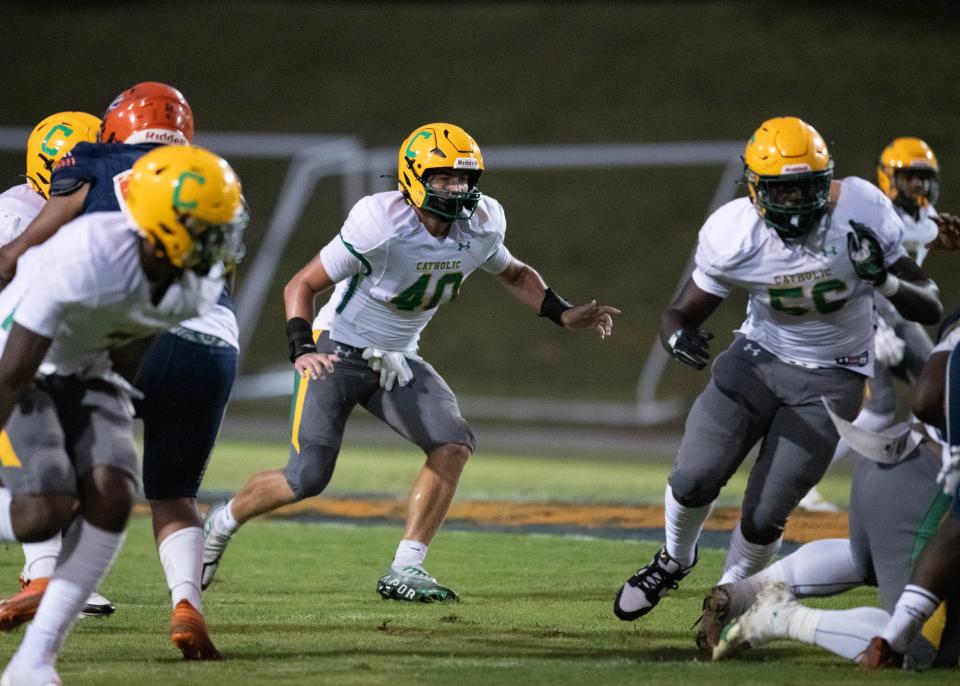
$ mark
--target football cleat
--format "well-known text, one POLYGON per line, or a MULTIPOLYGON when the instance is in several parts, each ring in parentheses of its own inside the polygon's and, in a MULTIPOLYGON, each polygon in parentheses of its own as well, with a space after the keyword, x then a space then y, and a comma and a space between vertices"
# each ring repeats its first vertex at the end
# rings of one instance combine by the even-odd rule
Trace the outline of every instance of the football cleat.
POLYGON ((633 621, 651 611, 668 592, 678 588, 678 583, 690 572, 697 562, 697 552, 693 563, 688 567, 684 568, 668 554, 665 547, 657 552, 651 562, 631 576, 618 592, 613 605, 614 614, 623 621, 633 621))
POLYGON ((203 616, 187 599, 178 602, 173 611, 170 629, 170 640, 182 653, 185 660, 221 660, 222 657, 213 644, 209 636, 203 616))
POLYGON ((459 597, 453 590, 440 584, 421 565, 410 565, 398 568, 393 566, 377 581, 377 591, 384 600, 388 599, 428 603, 433 602, 458 601, 459 597))
POLYGON ((86 617, 104 618, 112 615, 115 611, 115 606, 107 599, 95 591, 89 596, 85 605, 81 612, 81 616, 86 617))
POLYGON ((730 619, 730 595, 724 586, 714 586, 704 599, 696 641, 698 648, 706 654, 710 655, 718 643, 723 629, 730 619))
POLYGON ((824 512, 833 513, 840 512, 840 508, 836 505, 825 499, 815 485, 808 492, 800 501, 797 506, 798 509, 808 512, 824 512))
POLYGON ((783 582, 769 582, 762 587, 753 605, 733 622, 725 626, 712 653, 712 660, 719 660, 730 656, 746 647, 756 647, 777 638, 787 637, 787 625, 790 617, 799 606, 788 585, 783 582))
POLYGON ((865 671, 874 671, 891 668, 902 668, 904 657, 901 653, 895 652, 884 638, 878 636, 872 638, 868 646, 856 659, 858 666, 865 671))
POLYGON ((21 577, 19 581, 21 589, 19 592, 0 601, 0 631, 10 631, 33 619, 50 579, 46 577, 26 580, 21 577))
POLYGON ((219 513, 229 502, 225 501, 212 507, 204 522, 204 533, 205 539, 203 551, 203 561, 201 580, 201 589, 205 590, 213 581, 225 549, 232 535, 218 530, 215 524, 219 513))

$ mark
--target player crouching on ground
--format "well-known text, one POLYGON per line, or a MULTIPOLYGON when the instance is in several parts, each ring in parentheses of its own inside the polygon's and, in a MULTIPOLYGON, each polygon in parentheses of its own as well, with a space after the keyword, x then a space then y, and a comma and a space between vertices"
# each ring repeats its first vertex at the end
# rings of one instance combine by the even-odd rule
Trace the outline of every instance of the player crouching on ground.
POLYGON ((240 248, 242 206, 239 180, 224 160, 201 148, 163 147, 148 153, 134 165, 128 188, 126 212, 96 213, 76 219, 41 246, 31 249, 19 261, 16 277, 0 295, 3 352, 0 362, 0 421, 6 430, 0 435, 0 540, 42 541, 66 529, 63 552, 34 619, 1 679, 4 686, 61 683, 54 667, 61 645, 86 599, 105 574, 121 546, 139 475, 138 460, 132 436, 131 388, 110 368, 109 349, 162 330, 211 307, 223 290, 223 268, 240 248))

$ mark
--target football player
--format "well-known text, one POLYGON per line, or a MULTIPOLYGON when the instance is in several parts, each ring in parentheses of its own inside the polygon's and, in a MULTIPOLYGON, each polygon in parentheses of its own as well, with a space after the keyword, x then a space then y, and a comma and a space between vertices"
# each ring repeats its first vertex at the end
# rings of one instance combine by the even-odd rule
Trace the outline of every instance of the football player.
MULTIPOLYGON (((53 169, 57 162, 79 142, 96 142, 101 123, 99 118, 83 112, 61 112, 46 117, 35 126, 28 138, 26 156, 26 183, 15 186, 0 194, 0 245, 7 244, 21 234, 41 210, 49 196, 50 181, 53 169)), ((45 542, 24 544, 25 557, 34 564, 26 564, 19 580, 22 589, 31 583, 31 579, 36 578, 35 587, 42 590, 52 573, 60 547, 59 539, 55 539, 52 546, 45 542)), ((100 617, 112 614, 114 607, 108 600, 97 593, 93 593, 83 609, 83 615, 100 617)), ((0 627, 6 616, 0 611, 0 627)))
MULTIPOLYGON (((874 462, 883 456, 861 452, 873 459, 861 459, 854 474, 850 505, 850 538, 815 541, 749 578, 713 588, 706 599, 697 645, 706 650, 713 650, 714 660, 731 655, 747 640, 753 647, 774 639, 787 638, 818 645, 849 660, 863 659, 872 638, 884 630, 894 613, 903 612, 901 592, 908 601, 911 613, 902 625, 920 629, 904 635, 895 652, 878 640, 870 667, 890 666, 902 661, 913 670, 930 666, 956 666, 960 649, 960 617, 954 596, 947 604, 938 604, 949 587, 938 587, 938 595, 929 593, 930 586, 909 586, 924 562, 918 556, 929 544, 942 518, 951 508, 951 498, 938 482, 942 453, 950 454, 948 444, 942 439, 947 361, 960 338, 960 329, 955 328, 937 344, 918 379, 913 404, 917 414, 931 425, 916 427, 923 439, 903 460, 894 464, 874 462), (860 585, 875 585, 879 588, 883 609, 868 607, 839 610, 818 610, 799 605, 794 597, 830 596, 860 585), (933 598, 938 602, 930 609, 924 609, 933 598), (915 611, 918 599, 922 611, 915 611)), ((900 442, 876 435, 877 452, 900 442)))
POLYGON ((286 468, 255 474, 234 498, 207 515, 203 586, 211 584, 227 544, 239 526, 258 515, 324 491, 333 474, 346 421, 354 407, 359 404, 423 450, 427 459, 410 492, 406 527, 392 563, 376 584, 378 593, 385 599, 428 602, 458 599, 456 593, 430 575, 423 566, 429 546, 450 505, 462 471, 474 448, 474 435, 462 416, 454 393, 433 367, 417 354, 419 336, 440 306, 457 298, 463 281, 477 268, 497 276, 514 296, 563 328, 592 330, 603 338, 611 334, 616 308, 592 302, 574 307, 552 291, 533 268, 514 258, 504 244, 505 220, 502 206, 477 188, 485 164, 477 143, 461 127, 447 123, 432 123, 417 128, 400 146, 398 162, 398 190, 365 197, 354 206, 339 233, 287 283, 284 292, 290 358, 296 372, 289 457, 286 468), (314 296, 334 287, 334 291, 315 318, 314 296))
POLYGON ((842 418, 850 419, 858 410, 865 380, 873 371, 874 290, 886 296, 904 317, 930 324, 939 320, 942 310, 936 289, 901 246, 902 223, 889 201, 874 185, 855 177, 833 182, 833 161, 822 138, 812 126, 795 117, 778 117, 764 122, 745 145, 745 174, 749 196, 730 201, 711 215, 700 232, 693 275, 660 317, 660 339, 676 360, 700 370, 707 365, 710 335, 699 327, 736 286, 749 291, 747 316, 729 348, 714 361, 710 382, 693 405, 665 493, 666 545, 622 586, 613 603, 616 616, 629 622, 646 614, 691 571, 697 560, 697 541, 718 494, 756 443, 761 444, 743 499, 741 519, 732 533, 722 583, 746 577, 762 569, 778 551, 787 516, 827 469, 839 436, 820 400, 823 395, 842 418))
MULTIPOLYGON (((935 208, 940 188, 939 165, 933 150, 923 140, 913 137, 902 137, 894 140, 883 149, 877 164, 877 185, 891 200, 904 225, 903 246, 918 265, 922 266, 931 246, 935 246, 942 227, 955 221, 952 215, 939 216, 935 208)), ((896 396, 893 381, 894 375, 913 385, 928 358, 933 345, 925 329, 919 323, 904 320, 886 298, 878 294, 875 302, 879 313, 875 343, 877 362, 864 405, 854 423, 867 430, 880 431, 895 422, 896 396)), ((809 511, 837 511, 837 507, 824 499, 815 486, 800 502, 799 507, 809 511)), ((833 462, 848 454, 849 448, 841 438, 834 455, 833 462)))
MULTIPOLYGON (((144 423, 144 490, 153 514, 154 532, 173 605, 170 637, 186 658, 217 659, 219 655, 208 635, 199 598, 203 539, 202 522, 195 500, 235 377, 239 332, 227 290, 212 309, 156 337, 143 357, 134 384, 145 396, 134 403, 144 423)), ((118 210, 128 172, 136 160, 163 143, 187 145, 195 133, 192 112, 182 93, 163 83, 145 82, 123 91, 106 110, 100 136, 104 144, 79 146, 57 166, 52 179, 52 200, 26 232, 9 247, 15 256, 55 232, 64 221, 81 213, 118 210)), ((0 628, 12 628, 30 619, 39 602, 45 577, 33 575, 30 585, 0 605, 0 628)), ((61 543, 57 538, 26 550, 27 569, 45 565, 50 573, 61 543)), ((143 350, 115 351, 115 356, 139 361, 143 350)))
POLYGON ((54 665, 62 644, 85 601, 108 570, 123 541, 125 527, 132 506, 139 470, 132 432, 131 387, 110 368, 110 348, 162 330, 213 306, 223 289, 223 264, 235 259, 234 248, 244 226, 237 221, 242 209, 239 180, 225 161, 206 150, 183 146, 158 148, 137 161, 130 177, 124 212, 96 213, 78 218, 51 239, 21 257, 15 278, 0 295, 0 311, 8 325, 2 328, 3 351, 0 360, 0 423, 4 427, 0 449, 0 540, 40 541, 65 530, 66 543, 33 621, 3 674, 3 684, 60 684, 54 665))

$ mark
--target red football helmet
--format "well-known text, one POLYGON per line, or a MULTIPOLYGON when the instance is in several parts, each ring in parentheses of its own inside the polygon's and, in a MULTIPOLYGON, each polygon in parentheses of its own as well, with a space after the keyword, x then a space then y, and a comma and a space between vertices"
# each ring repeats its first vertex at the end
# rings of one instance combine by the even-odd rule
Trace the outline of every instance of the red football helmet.
POLYGON ((194 134, 193 114, 187 101, 177 89, 159 82, 144 82, 135 85, 119 94, 108 107, 103 117, 100 139, 104 143, 155 143, 169 145, 187 145, 192 143, 194 134))

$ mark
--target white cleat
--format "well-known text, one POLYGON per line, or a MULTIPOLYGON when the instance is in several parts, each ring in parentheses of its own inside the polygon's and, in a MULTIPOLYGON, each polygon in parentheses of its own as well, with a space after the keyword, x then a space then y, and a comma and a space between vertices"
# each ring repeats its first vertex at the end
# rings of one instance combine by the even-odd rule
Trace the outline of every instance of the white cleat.
POLYGON ((808 512, 822 512, 833 513, 840 512, 840 508, 836 505, 825 499, 815 485, 801 500, 798 504, 798 509, 808 512))
POLYGON ((0 686, 62 686, 62 681, 52 665, 39 665, 28 667, 17 663, 12 659, 0 678, 0 686))
POLYGON ((778 638, 786 638, 788 621, 793 612, 800 607, 787 584, 783 582, 768 582, 760 590, 753 605, 738 618, 724 627, 717 645, 713 648, 712 659, 719 660, 730 656, 745 647, 756 647, 778 638))
POLYGON ((205 590, 213 581, 225 549, 231 538, 231 534, 219 530, 216 525, 219 512, 229 504, 225 501, 211 508, 205 520, 203 529, 205 538, 203 551, 201 585, 201 589, 205 590))

